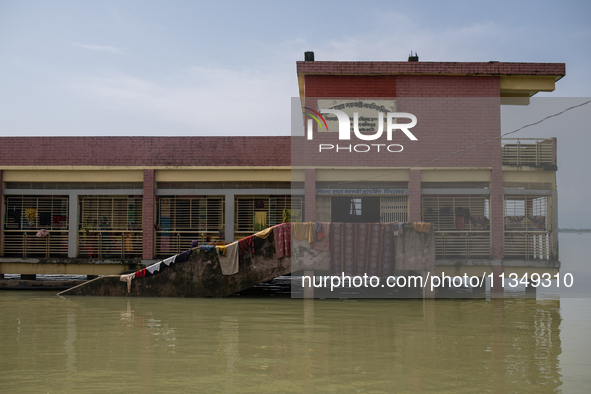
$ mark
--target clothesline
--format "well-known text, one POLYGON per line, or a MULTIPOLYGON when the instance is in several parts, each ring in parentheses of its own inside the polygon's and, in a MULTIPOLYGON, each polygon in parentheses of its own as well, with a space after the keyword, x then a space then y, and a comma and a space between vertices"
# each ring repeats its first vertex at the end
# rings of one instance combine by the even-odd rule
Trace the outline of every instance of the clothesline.
MULTIPOLYGON (((342 242, 340 235, 345 226, 354 224, 315 222, 301 222, 299 223, 284 223, 267 228, 252 235, 226 245, 199 245, 197 240, 192 241, 191 247, 185 251, 132 273, 120 276, 120 281, 127 283, 128 293, 131 293, 131 283, 133 279, 145 277, 147 273, 153 275, 161 270, 163 264, 167 267, 175 263, 182 263, 187 261, 193 250, 198 248, 205 252, 215 252, 219 262, 222 275, 233 275, 238 273, 245 253, 256 254, 254 238, 266 239, 273 235, 273 241, 275 248, 275 254, 277 258, 290 257, 292 241, 307 241, 311 248, 318 251, 327 252, 333 249, 331 257, 331 267, 336 260, 334 244, 342 242), (338 234, 331 234, 331 226, 336 226, 338 234)), ((385 236, 392 239, 402 234, 403 228, 403 222, 395 223, 376 223, 366 224, 374 227, 379 225, 381 233, 379 237, 383 242, 385 236)), ((431 223, 413 223, 414 232, 431 233, 431 223)), ((386 258, 384 253, 380 252, 381 257, 386 258)))

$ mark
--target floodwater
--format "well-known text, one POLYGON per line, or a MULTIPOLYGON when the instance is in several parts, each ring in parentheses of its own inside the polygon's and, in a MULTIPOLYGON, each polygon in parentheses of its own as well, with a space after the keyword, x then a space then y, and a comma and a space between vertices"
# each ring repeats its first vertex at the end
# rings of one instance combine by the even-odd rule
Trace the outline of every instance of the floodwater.
MULTIPOLYGON (((0 393, 49 393, 122 392, 163 393, 192 392, 215 393, 353 393, 487 392, 500 393, 588 392, 591 382, 591 299, 578 295, 575 299, 565 292, 557 294, 539 294, 537 300, 518 297, 484 299, 415 300, 307 300, 284 298, 172 299, 76 297, 58 297, 49 292, 0 291, 0 393)), ((573 272, 574 280, 587 277, 591 234, 561 234, 562 273, 573 272)))

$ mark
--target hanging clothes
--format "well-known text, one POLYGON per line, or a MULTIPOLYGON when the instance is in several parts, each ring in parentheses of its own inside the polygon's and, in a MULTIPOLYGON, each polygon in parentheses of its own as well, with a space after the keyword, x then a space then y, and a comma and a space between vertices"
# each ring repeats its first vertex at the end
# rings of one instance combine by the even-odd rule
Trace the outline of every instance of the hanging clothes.
POLYGON ((240 249, 240 255, 242 256, 243 253, 249 250, 250 250, 252 254, 255 254, 254 243, 254 236, 249 236, 238 241, 238 242, 240 249))
POLYGON ((256 211, 254 212, 254 216, 253 223, 254 231, 259 231, 263 230, 267 228, 267 212, 261 211, 256 211))
POLYGON ((333 275, 339 275, 343 273, 347 275, 372 275, 385 277, 394 274, 394 262, 395 256, 394 249, 393 224, 371 223, 331 223, 329 236, 330 262, 331 270, 333 275))
POLYGON ((123 282, 127 282, 127 289, 128 295, 131 291, 131 283, 133 279, 134 277, 135 279, 135 273, 130 273, 132 274, 125 275, 121 275, 120 277, 120 281, 123 282))
POLYGON ((239 272, 239 242, 235 242, 231 244, 224 247, 222 253, 222 247, 216 246, 216 250, 220 264, 221 270, 223 275, 231 275, 235 274, 239 272))
POLYGON ((286 256, 291 256, 291 223, 284 223, 274 227, 273 233, 276 253, 277 258, 282 258, 286 256))
POLYGON ((415 222, 414 224, 413 222, 413 227, 416 232, 426 233, 430 233, 431 225, 431 223, 419 222, 415 222))
POLYGON ((323 226, 322 223, 318 222, 316 222, 315 227, 315 241, 319 241, 324 239, 326 236, 323 230, 323 226))
POLYGON ((192 251, 192 249, 189 249, 185 251, 176 256, 175 262, 180 263, 186 262, 188 259, 192 251))
POLYGON ((270 228, 266 228, 266 229, 254 234, 254 236, 259 238, 261 239, 265 239, 269 237, 269 236, 272 232, 273 227, 268 227, 270 228))
POLYGON ((227 246, 221 245, 215 247, 216 252, 218 255, 219 256, 226 256, 226 250, 227 246))
POLYGON ((159 271, 161 266, 161 262, 159 262, 150 266, 146 267, 146 269, 150 274, 154 274, 154 272, 159 271))
POLYGON ((329 240, 330 232, 330 227, 329 223, 324 223, 316 222, 315 228, 316 232, 316 239, 311 245, 312 249, 319 251, 329 251, 330 244, 329 240), (321 236, 318 235, 321 234, 321 236))
POLYGON ((124 237, 125 251, 128 252, 132 252, 133 250, 133 233, 131 232, 126 232, 125 234, 124 232, 124 237))
POLYGON ((316 238, 315 226, 315 222, 308 222, 304 223, 292 223, 292 229, 293 237, 295 241, 299 241, 305 239, 310 243, 314 242, 316 238))
POLYGON ((177 255, 170 257, 162 261, 166 266, 170 266, 170 264, 175 263, 177 255))
POLYGON ((283 211, 283 223, 303 222, 302 221, 302 210, 300 209, 289 209, 285 208, 283 211))
POLYGON ((36 237, 44 238, 50 233, 45 229, 41 229, 37 232, 36 237))

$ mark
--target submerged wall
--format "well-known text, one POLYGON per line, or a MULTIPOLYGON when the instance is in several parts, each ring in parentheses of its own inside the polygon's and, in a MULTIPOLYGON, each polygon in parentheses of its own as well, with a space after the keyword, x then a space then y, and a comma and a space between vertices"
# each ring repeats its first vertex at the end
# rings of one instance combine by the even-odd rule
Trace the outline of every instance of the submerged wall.
POLYGON ((121 282, 118 276, 101 277, 61 293, 60 295, 132 296, 151 297, 224 297, 280 276, 291 272, 291 262, 289 257, 276 259, 272 236, 264 240, 255 237, 255 254, 245 253, 239 272, 233 275, 222 275, 219 261, 214 252, 205 252, 198 248, 194 248, 187 262, 179 263, 174 263, 169 266, 162 265, 161 270, 153 275, 148 274, 144 277, 132 279, 131 290, 128 294, 126 282, 121 282))
MULTIPOLYGON (((252 287, 258 284, 292 272, 292 257, 276 258, 274 240, 272 235, 265 239, 254 237, 255 254, 246 251, 238 273, 233 275, 223 275, 215 252, 205 252, 199 247, 194 249, 186 262, 174 263, 169 266, 162 264, 160 271, 132 280, 129 292, 127 282, 121 282, 119 275, 100 277, 60 293, 60 295, 130 296, 151 297, 225 297, 252 287)), ((411 224, 405 224, 403 234, 394 238, 395 250, 393 261, 395 271, 401 272, 414 271, 435 271, 434 232, 426 233, 415 232, 411 224)), ((302 254, 297 252, 297 244, 293 245, 296 258, 294 270, 320 270, 329 269, 330 251, 314 254, 312 260, 307 259, 313 255, 307 255, 302 258, 302 254)))

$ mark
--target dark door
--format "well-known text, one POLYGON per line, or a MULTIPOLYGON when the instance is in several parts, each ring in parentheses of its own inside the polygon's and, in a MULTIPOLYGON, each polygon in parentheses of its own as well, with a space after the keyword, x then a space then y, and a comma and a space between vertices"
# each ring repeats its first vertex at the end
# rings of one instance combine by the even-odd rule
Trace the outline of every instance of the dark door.
POLYGON ((359 197, 332 197, 331 204, 331 221, 334 222, 357 223, 372 223, 380 222, 380 197, 359 197))

